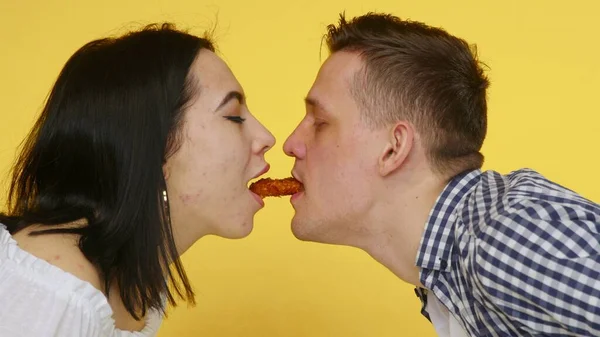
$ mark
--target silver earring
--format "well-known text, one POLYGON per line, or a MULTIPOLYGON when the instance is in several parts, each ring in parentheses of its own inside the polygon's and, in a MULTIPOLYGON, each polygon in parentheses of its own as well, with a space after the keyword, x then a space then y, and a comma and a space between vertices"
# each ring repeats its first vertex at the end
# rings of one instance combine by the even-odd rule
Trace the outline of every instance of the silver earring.
POLYGON ((167 192, 164 188, 162 192, 163 204, 163 208, 164 214, 166 218, 170 223, 170 211, 168 199, 167 192))

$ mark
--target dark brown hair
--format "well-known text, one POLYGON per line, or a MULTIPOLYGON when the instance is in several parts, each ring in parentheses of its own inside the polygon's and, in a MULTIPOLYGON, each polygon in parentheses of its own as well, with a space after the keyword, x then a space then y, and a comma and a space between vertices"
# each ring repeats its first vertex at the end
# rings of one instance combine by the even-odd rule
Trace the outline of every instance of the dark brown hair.
POLYGON ((369 13, 346 22, 345 16, 341 13, 338 26, 331 24, 325 37, 330 53, 345 51, 359 53, 365 63, 363 69, 356 74, 351 91, 363 111, 366 121, 375 127, 401 120, 406 120, 412 123, 421 137, 434 170, 443 175, 451 175, 467 170, 481 167, 484 159, 480 151, 486 134, 487 122, 486 88, 490 85, 475 52, 465 40, 452 36, 442 29, 429 26, 419 22, 404 20, 389 14, 369 13))

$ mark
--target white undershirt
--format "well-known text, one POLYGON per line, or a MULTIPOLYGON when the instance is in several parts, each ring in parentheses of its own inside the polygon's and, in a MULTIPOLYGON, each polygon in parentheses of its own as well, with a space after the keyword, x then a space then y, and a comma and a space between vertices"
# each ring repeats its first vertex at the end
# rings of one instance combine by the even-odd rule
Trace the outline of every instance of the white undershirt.
POLYGON ((468 333, 464 331, 464 330, 460 324, 453 315, 449 313, 448 309, 441 303, 432 291, 427 291, 427 311, 438 336, 443 337, 469 337, 468 333))

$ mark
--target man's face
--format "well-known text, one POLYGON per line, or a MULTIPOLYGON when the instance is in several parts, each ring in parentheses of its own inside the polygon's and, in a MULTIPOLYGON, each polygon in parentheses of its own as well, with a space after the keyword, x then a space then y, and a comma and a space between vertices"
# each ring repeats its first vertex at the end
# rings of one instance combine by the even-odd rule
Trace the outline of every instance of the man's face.
POLYGON ((295 163, 292 174, 304 184, 304 191, 293 196, 290 201, 295 209, 295 215, 292 221, 292 230, 297 239, 328 243, 345 243, 368 230, 362 220, 372 207, 375 191, 373 183, 378 171, 377 165, 383 139, 381 131, 371 130, 361 117, 361 112, 350 90, 355 73, 362 68, 363 62, 356 53, 338 52, 331 55, 321 68, 315 81, 307 96, 305 116, 283 145, 287 155, 295 157, 295 163))

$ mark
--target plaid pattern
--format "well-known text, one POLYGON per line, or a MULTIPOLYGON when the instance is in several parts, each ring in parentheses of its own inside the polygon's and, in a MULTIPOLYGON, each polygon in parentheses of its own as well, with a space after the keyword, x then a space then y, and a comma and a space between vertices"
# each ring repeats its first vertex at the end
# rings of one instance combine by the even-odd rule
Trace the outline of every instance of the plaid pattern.
POLYGON ((427 291, 432 291, 463 325, 466 331, 472 336, 600 336, 600 205, 584 198, 574 192, 548 180, 534 170, 524 169, 504 175, 491 171, 474 170, 457 176, 449 182, 439 197, 429 217, 417 256, 417 266, 421 267, 420 281, 426 289, 415 289, 423 305, 422 313, 427 319, 426 298, 427 291))

